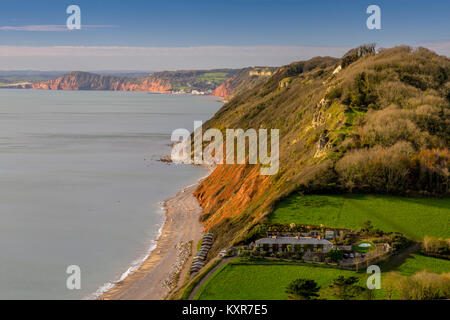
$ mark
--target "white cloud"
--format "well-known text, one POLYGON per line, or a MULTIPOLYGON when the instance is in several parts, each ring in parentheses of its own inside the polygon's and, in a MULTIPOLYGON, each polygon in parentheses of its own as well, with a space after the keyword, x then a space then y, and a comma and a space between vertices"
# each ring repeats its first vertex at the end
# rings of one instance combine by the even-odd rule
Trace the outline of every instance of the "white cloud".
POLYGON ((259 65, 265 65, 280 66, 295 61, 308 59, 315 56, 331 56, 340 57, 350 48, 342 47, 283 46, 213 46, 191 47, 158 47, 76 46, 35 47, 25 46, 0 46, 0 69, 79 70, 96 70, 100 69, 127 70, 163 70, 186 69, 200 69, 230 67, 236 68, 259 65))
POLYGON ((218 54, 222 56, 234 56, 238 54, 245 57, 264 56, 289 56, 295 54, 300 54, 303 56, 326 55, 340 54, 349 48, 341 47, 318 47, 296 46, 213 46, 191 47, 132 47, 110 46, 50 46, 46 47, 24 46, 0 46, 0 56, 150 56, 163 56, 167 55, 176 56, 184 56, 213 55, 218 54))
MULTIPOLYGON (((263 65, 278 66, 288 64, 294 61, 305 60, 315 56, 329 56, 340 57, 351 48, 332 46, 208 46, 186 47, 133 47, 111 46, 0 46, 0 69, 7 70, 29 69, 40 70, 81 70, 85 71, 96 70, 164 70, 189 69, 234 68, 263 65)), ((443 55, 450 56, 450 41, 437 41, 417 44, 426 47, 443 55)))
MULTIPOLYGON (((68 29, 66 25, 26 25, 24 26, 0 26, 0 31, 19 31, 40 32, 61 32, 72 31, 68 29)), ((82 29, 103 28, 110 28, 114 26, 106 25, 82 25, 82 29)))
POLYGON ((443 41, 434 41, 419 43, 419 46, 422 46, 427 48, 441 55, 443 55, 450 56, 450 40, 447 40, 443 41))

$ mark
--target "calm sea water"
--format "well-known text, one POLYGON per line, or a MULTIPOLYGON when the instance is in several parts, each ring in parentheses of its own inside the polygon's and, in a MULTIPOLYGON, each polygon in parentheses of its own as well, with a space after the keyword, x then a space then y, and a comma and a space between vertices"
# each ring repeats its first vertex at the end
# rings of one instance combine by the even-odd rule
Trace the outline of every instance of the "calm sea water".
POLYGON ((80 299, 88 296, 107 283, 119 279, 128 268, 142 259, 153 245, 165 218, 159 203, 208 173, 201 167, 169 165, 156 160, 170 152, 170 133, 177 128, 193 129, 193 120, 207 120, 222 106, 215 98, 190 96, 158 95, 143 93, 66 91, 0 90, 0 299, 80 299), (67 290, 66 285, 66 267, 77 264, 81 269, 81 290, 67 290))

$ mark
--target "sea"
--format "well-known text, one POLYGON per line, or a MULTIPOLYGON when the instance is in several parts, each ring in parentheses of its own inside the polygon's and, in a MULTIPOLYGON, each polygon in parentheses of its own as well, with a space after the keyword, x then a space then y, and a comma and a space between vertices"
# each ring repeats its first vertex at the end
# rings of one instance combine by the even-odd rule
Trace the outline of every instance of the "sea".
POLYGON ((171 153, 171 132, 179 127, 193 131, 194 120, 209 120, 222 105, 216 97, 156 94, 136 92, 82 91, 60 91, 0 89, 0 299, 93 299, 137 268, 155 246, 165 218, 162 202, 209 173, 203 167, 163 162, 159 160, 171 153))

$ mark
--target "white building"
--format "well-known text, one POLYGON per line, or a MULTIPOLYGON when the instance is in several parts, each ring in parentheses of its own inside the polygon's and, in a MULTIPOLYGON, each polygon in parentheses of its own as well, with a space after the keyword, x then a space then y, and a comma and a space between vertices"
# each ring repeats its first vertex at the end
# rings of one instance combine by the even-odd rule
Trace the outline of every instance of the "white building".
POLYGON ((260 251, 277 252, 288 252, 288 248, 290 252, 321 252, 325 253, 333 249, 333 245, 330 241, 323 239, 314 238, 306 237, 273 237, 271 238, 263 238, 255 241, 256 246, 260 251))
POLYGON ((334 239, 335 234, 333 230, 328 230, 326 231, 325 232, 325 239, 330 240, 334 239))

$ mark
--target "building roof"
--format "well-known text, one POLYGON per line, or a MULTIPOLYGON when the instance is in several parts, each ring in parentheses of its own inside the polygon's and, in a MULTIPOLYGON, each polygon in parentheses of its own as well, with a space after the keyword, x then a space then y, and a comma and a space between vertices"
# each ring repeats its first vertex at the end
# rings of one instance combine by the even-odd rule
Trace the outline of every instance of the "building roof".
POLYGON ((315 245, 319 244, 326 245, 331 245, 333 244, 329 241, 324 239, 320 239, 307 237, 279 237, 275 238, 263 238, 255 241, 257 245, 264 244, 310 244, 315 245))
POLYGON ((353 251, 352 246, 350 245, 344 246, 346 245, 338 245, 337 248, 345 251, 353 251))

